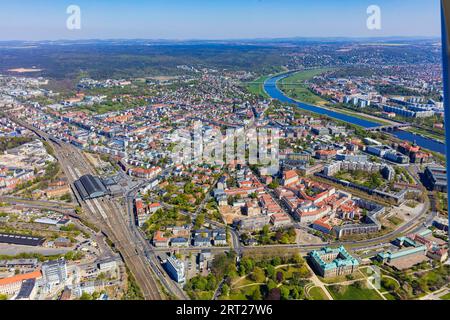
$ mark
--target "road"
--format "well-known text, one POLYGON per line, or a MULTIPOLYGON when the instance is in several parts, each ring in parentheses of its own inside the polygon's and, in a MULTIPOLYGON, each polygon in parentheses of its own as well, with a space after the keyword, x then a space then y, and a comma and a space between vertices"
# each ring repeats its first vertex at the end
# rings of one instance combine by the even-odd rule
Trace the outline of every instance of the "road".
POLYGON ((38 209, 49 210, 61 213, 67 215, 75 217, 78 219, 79 217, 75 214, 75 210, 73 206, 63 206, 68 204, 66 203, 59 203, 44 201, 30 200, 13 197, 0 197, 0 202, 7 203, 13 205, 20 205, 29 208, 34 208, 38 209))
POLYGON ((10 120, 34 132, 42 139, 48 142, 54 149, 55 155, 58 160, 72 187, 72 189, 89 220, 93 223, 110 239, 134 277, 142 292, 144 299, 151 300, 161 300, 163 297, 156 281, 151 267, 145 255, 143 248, 136 244, 139 243, 134 232, 129 227, 128 219, 121 214, 126 211, 117 200, 108 197, 97 199, 82 201, 73 185, 74 181, 86 174, 96 174, 94 169, 80 150, 73 146, 62 141, 51 140, 48 134, 19 119, 9 115, 10 120))
POLYGON ((77 206, 71 203, 55 201, 35 200, 19 198, 11 196, 0 196, 0 202, 6 202, 14 204, 14 200, 17 204, 30 204, 39 205, 47 207, 57 208, 64 209, 73 209, 77 206))

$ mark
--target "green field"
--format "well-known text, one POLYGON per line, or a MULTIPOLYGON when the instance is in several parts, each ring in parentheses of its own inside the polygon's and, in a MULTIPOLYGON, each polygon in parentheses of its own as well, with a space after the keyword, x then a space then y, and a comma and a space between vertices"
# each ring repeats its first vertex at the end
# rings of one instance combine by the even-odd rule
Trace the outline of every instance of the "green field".
POLYGON ((331 294, 335 300, 382 300, 382 298, 375 290, 364 287, 358 287, 354 285, 348 286, 342 286, 342 289, 339 289, 340 286, 332 286, 328 287, 331 294))
POLYGON ((441 300, 450 300, 450 293, 448 293, 440 297, 441 300))
POLYGON ((390 293, 386 293, 385 295, 384 293, 384 297, 388 300, 397 300, 395 296, 390 293))
POLYGON ((214 292, 210 291, 198 291, 196 292, 190 292, 189 296, 190 294, 191 299, 198 300, 211 300, 214 294, 214 292))
POLYGON ((442 142, 445 141, 445 135, 439 134, 440 133, 435 133, 425 130, 416 127, 412 127, 405 130, 406 131, 424 136, 428 138, 434 139, 442 142))
POLYGON ((231 290, 230 295, 227 297, 221 297, 221 299, 226 300, 247 300, 254 296, 255 292, 256 291, 260 291, 262 286, 262 285, 255 284, 249 286, 238 289, 235 289, 231 290))
POLYGON ((297 72, 286 78, 280 80, 279 85, 280 89, 287 95, 292 98, 298 101, 318 105, 323 105, 328 102, 312 92, 304 82, 311 79, 316 76, 332 70, 334 70, 330 68, 323 68, 319 69, 307 70, 297 72))
POLYGON ((361 170, 355 170, 351 171, 340 171, 334 175, 335 178, 348 181, 353 183, 367 187, 371 189, 375 189, 387 186, 388 182, 389 181, 385 180, 379 172, 371 173, 361 170))
POLYGON ((263 89, 264 83, 269 77, 270 76, 263 76, 253 81, 246 86, 247 90, 253 94, 260 96, 264 98, 269 98, 269 97, 263 89))
POLYGON ((310 289, 309 294, 310 298, 314 300, 328 300, 328 298, 324 292, 320 287, 312 287, 314 288, 310 289))
POLYGON ((338 108, 332 107, 334 108, 329 107, 328 109, 334 110, 339 112, 340 113, 346 114, 354 117, 372 122, 378 123, 381 125, 390 125, 393 123, 384 120, 379 117, 375 117, 366 116, 362 113, 355 112, 351 111, 343 110, 342 108, 338 108))
POLYGON ((316 76, 324 73, 330 71, 334 70, 334 68, 317 68, 319 69, 315 69, 305 70, 297 72, 286 78, 281 80, 281 83, 300 83, 305 81, 311 79, 316 76))

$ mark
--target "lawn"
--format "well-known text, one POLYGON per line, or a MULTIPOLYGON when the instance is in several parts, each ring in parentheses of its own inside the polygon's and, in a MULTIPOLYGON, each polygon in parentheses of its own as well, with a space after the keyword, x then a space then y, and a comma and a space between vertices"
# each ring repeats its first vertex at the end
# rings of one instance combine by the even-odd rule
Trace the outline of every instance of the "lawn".
POLYGON ((328 300, 328 298, 324 292, 320 287, 312 287, 314 288, 310 289, 309 293, 308 293, 311 299, 316 300, 328 300))
POLYGON ((405 130, 416 134, 422 135, 426 137, 440 141, 445 141, 445 136, 441 134, 432 132, 415 127, 412 127, 405 130))
POLYGON ((228 297, 221 296, 221 299, 228 300, 247 300, 251 298, 256 290, 260 290, 261 285, 254 284, 256 285, 252 285, 237 289, 232 289, 228 297))
POLYGON ((214 292, 212 291, 196 291, 198 292, 194 292, 190 293, 193 295, 190 297, 196 300, 211 300, 213 296, 214 292))
POLYGON ((284 83, 293 83, 303 82, 323 73, 334 70, 333 68, 321 68, 317 69, 305 70, 297 72, 286 78, 281 81, 282 85, 284 83))
POLYGON ((297 72, 288 77, 281 80, 279 84, 280 84, 280 88, 285 94, 294 99, 301 102, 319 105, 323 105, 328 102, 319 96, 313 93, 304 82, 311 79, 316 76, 332 70, 334 70, 330 68, 324 68, 320 69, 306 70, 297 72))
POLYGON ((276 269, 277 271, 281 270, 284 274, 286 279, 289 279, 293 277, 293 273, 299 273, 303 275, 308 275, 309 273, 309 271, 305 264, 299 267, 295 266, 288 266, 276 269))
POLYGON ((363 170, 353 170, 351 171, 340 171, 334 175, 335 178, 351 182, 371 189, 375 189, 387 186, 389 182, 383 178, 379 172, 369 173, 363 170))
POLYGON ((388 220, 393 224, 396 226, 397 226, 404 222, 404 220, 398 217, 392 216, 393 217, 389 217, 388 220))
POLYGON ((387 300, 397 300, 395 296, 390 293, 385 293, 384 296, 387 300))
POLYGON ((367 276, 372 276, 374 273, 373 269, 370 267, 361 267, 363 268, 359 268, 359 271, 363 274, 367 276))
POLYGON ((450 293, 448 293, 440 297, 441 300, 450 300, 450 293))
POLYGON ((364 113, 362 113, 351 111, 344 110, 343 108, 335 107, 330 105, 329 109, 338 111, 340 113, 346 114, 354 117, 372 122, 375 122, 380 124, 381 125, 390 125, 391 123, 392 122, 384 121, 382 118, 378 117, 373 118, 375 117, 364 116, 364 113))
POLYGON ((346 276, 341 275, 341 276, 325 278, 318 276, 319 280, 324 283, 327 284, 334 284, 347 281, 353 280, 357 280, 364 279, 365 277, 363 274, 358 272, 359 273, 353 273, 350 278, 346 276))
POLYGON ((268 78, 270 76, 264 76, 255 80, 247 85, 247 90, 253 94, 260 96, 261 96, 264 98, 269 98, 269 97, 263 89, 264 83, 268 78))
POLYGON ((96 114, 104 114, 109 112, 126 110, 127 109, 131 108, 132 107, 124 104, 94 104, 96 105, 88 106, 84 106, 76 108, 77 111, 82 111, 89 114, 91 113, 96 114))
POLYGON ((250 280, 248 275, 245 277, 240 279, 236 282, 233 281, 233 286, 231 287, 235 288, 248 285, 254 283, 254 281, 250 280))
POLYGON ((375 290, 367 288, 360 288, 354 285, 350 285, 348 286, 343 286, 342 289, 339 289, 340 286, 332 286, 328 287, 331 294, 335 300, 382 300, 382 298, 375 290))

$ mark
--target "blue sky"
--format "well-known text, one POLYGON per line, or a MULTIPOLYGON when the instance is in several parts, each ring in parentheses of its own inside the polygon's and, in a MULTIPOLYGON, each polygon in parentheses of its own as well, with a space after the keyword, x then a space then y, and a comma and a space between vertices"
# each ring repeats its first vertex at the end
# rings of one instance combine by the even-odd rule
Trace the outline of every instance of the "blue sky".
POLYGON ((136 38, 155 39, 226 39, 249 38, 310 37, 334 37, 338 36, 359 37, 402 36, 440 36, 440 9, 438 0, 144 0, 24 0, 18 1, 0 0, 0 40, 39 40, 136 38), (381 8, 382 18, 382 30, 368 30, 366 26, 367 15, 366 8, 373 3, 381 8), (81 9, 81 30, 67 30, 66 23, 68 16, 65 9, 72 4, 78 5, 81 9))

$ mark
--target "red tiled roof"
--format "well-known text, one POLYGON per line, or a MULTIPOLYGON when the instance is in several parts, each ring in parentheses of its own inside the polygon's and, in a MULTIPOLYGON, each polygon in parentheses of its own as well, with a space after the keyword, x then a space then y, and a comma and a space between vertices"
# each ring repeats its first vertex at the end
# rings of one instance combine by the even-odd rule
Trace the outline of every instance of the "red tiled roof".
POLYGON ((35 279, 41 277, 41 272, 40 270, 36 270, 36 271, 29 273, 16 275, 8 278, 0 279, 0 286, 6 285, 18 282, 21 282, 25 280, 31 279, 35 279))

